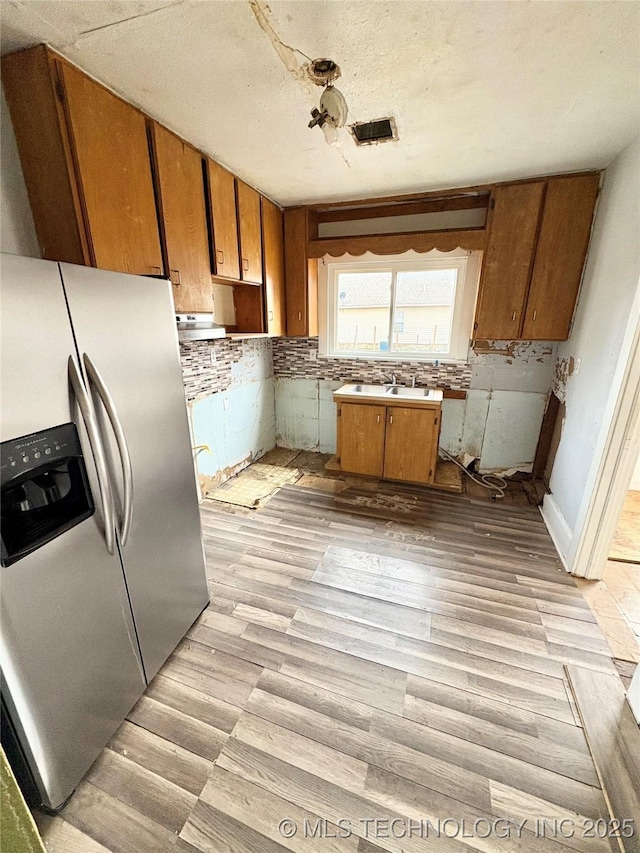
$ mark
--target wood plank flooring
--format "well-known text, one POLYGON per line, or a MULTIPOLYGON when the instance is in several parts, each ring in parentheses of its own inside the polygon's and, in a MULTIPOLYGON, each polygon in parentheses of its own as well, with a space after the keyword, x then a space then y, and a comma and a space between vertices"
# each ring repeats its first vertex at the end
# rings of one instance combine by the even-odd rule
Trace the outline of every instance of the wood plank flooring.
POLYGON ((212 602, 170 658, 58 817, 38 819, 48 850, 75 853, 219 853, 428 851, 618 851, 617 840, 585 837, 588 822, 608 818, 607 807, 565 672, 566 663, 618 678, 606 641, 573 580, 565 574, 537 510, 383 483, 373 492, 368 483, 352 482, 342 491, 287 485, 258 511, 230 509, 205 501, 202 520, 212 602), (284 818, 296 823, 297 832, 289 838, 278 829, 284 818))
MULTIPOLYGON (((626 698, 625 691, 619 679, 614 676, 568 665, 567 671, 584 725, 586 736, 595 760, 596 768, 609 798, 612 812, 621 818, 640 816, 640 731, 626 698)), ((627 832, 622 832, 622 844, 626 853, 638 853, 640 849, 640 840, 637 836, 626 838, 627 832)))

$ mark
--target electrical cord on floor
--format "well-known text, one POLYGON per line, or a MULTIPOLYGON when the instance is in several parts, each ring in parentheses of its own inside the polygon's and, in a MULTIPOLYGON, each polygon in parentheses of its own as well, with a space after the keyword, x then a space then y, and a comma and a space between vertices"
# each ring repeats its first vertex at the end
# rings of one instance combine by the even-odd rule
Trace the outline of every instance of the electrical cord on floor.
POLYGON ((447 459, 455 464, 468 476, 476 483, 481 486, 494 492, 490 499, 494 502, 503 498, 508 484, 506 480, 498 475, 494 474, 488 474, 476 476, 457 460, 446 451, 439 447, 439 453, 447 459))

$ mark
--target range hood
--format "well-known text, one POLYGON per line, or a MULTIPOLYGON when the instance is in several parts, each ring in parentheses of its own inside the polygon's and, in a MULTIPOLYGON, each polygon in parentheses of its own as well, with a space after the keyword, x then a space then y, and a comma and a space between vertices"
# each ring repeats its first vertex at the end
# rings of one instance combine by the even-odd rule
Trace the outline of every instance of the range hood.
POLYGON ((222 338, 226 337, 226 332, 225 327, 215 323, 213 320, 213 315, 209 313, 197 313, 193 314, 176 314, 176 319, 179 341, 208 340, 222 338))

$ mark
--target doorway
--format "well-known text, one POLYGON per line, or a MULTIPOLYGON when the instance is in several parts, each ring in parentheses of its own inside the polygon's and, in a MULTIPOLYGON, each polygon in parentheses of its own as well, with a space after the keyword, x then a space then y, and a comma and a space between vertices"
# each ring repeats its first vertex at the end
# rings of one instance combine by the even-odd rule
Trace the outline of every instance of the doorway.
POLYGON ((571 570, 573 575, 592 580, 602 580, 614 538, 623 510, 640 450, 640 284, 629 324, 624 337, 622 352, 627 354, 626 361, 622 360, 614 386, 621 389, 612 405, 611 423, 603 448, 593 490, 590 498, 582 531, 571 570))

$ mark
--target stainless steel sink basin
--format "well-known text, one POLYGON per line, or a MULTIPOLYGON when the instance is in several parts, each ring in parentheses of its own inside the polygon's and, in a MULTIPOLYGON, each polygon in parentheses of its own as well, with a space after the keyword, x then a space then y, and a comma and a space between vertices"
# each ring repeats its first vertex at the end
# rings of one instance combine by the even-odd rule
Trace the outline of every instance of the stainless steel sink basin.
POLYGON ((385 386, 362 384, 361 383, 349 386, 343 386, 343 389, 349 389, 347 393, 352 393, 377 396, 385 392, 385 386))
POLYGON ((415 387, 408 387, 396 385, 390 387, 387 392, 389 394, 402 397, 418 399, 419 398, 429 398, 433 399, 433 393, 435 389, 431 389, 415 387))

